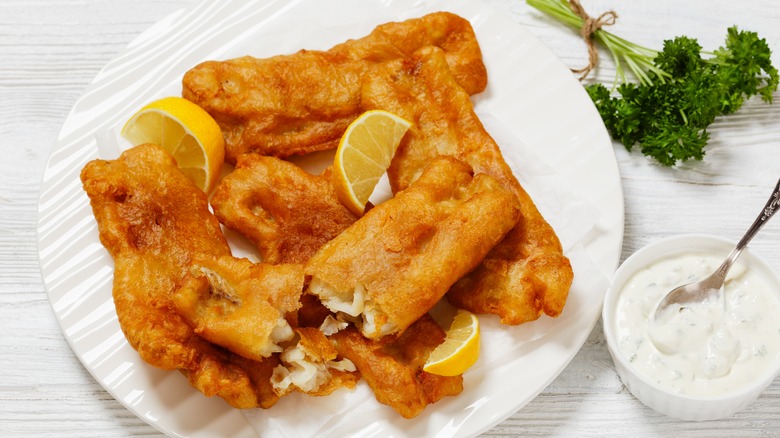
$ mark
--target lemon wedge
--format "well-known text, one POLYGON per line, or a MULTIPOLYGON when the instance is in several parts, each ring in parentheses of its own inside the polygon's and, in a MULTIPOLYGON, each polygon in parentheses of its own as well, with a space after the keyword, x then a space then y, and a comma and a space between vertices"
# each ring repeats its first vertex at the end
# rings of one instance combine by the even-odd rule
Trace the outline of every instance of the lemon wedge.
POLYGON ((179 168, 204 192, 209 193, 214 187, 219 179, 224 159, 225 149, 223 135, 217 123, 207 112, 197 105, 181 97, 166 97, 149 103, 134 114, 122 128, 121 135, 133 144, 154 143, 166 150, 176 159, 179 168))
POLYGON ((423 368, 428 373, 445 376, 455 376, 463 373, 475 363, 479 356, 480 334, 479 321, 476 315, 466 310, 458 310, 450 327, 447 331, 445 341, 433 350, 423 368))
POLYGON ((333 177, 338 198, 355 214, 360 216, 364 213, 366 204, 371 194, 382 176, 386 171, 401 140, 411 125, 410 122, 392 113, 382 110, 370 110, 361 115, 349 125, 341 139, 335 156, 333 177))

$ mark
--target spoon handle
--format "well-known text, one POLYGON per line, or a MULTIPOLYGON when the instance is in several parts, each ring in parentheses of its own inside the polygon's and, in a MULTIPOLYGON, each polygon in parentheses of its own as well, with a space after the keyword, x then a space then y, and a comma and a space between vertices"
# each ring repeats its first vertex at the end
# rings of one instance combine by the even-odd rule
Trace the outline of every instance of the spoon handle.
POLYGON ((779 180, 762 211, 748 230, 716 272, 716 274, 719 278, 724 279, 732 265, 742 251, 748 244, 751 240, 766 223, 780 208, 780 180, 779 180))
POLYGON ((775 213, 780 207, 780 180, 779 180, 773 191, 762 212, 744 235, 737 245, 737 247, 744 248, 748 243, 763 226, 775 213))

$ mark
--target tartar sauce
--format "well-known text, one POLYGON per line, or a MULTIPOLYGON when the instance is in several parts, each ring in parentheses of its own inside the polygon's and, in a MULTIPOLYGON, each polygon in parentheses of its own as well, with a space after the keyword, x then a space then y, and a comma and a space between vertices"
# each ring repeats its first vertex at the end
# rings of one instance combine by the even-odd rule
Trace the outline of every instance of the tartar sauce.
POLYGON ((722 259, 711 255, 690 253, 659 261, 634 275, 620 295, 616 311, 616 326, 620 351, 637 370, 648 378, 681 394, 698 396, 717 395, 737 390, 753 378, 766 372, 775 362, 780 352, 780 303, 767 282, 758 274, 739 264, 733 266, 719 297, 706 302, 690 304, 675 310, 653 324, 652 314, 662 297, 675 287, 705 278, 720 266, 722 259))

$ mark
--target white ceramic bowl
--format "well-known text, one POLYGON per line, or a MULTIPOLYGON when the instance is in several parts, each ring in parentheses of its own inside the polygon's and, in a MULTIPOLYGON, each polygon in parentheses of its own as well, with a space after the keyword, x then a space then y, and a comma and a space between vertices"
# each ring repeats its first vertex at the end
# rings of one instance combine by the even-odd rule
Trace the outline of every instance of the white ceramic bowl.
MULTIPOLYGON (((680 395, 640 374, 620 351, 616 325, 616 310, 620 293, 636 272, 658 260, 688 252, 708 252, 725 258, 736 244, 718 237, 696 234, 686 234, 660 240, 639 250, 629 257, 618 269, 613 278, 612 284, 605 297, 602 318, 608 348, 619 376, 631 393, 647 406, 663 414, 680 419, 698 421, 719 419, 730 415, 742 409, 758 397, 763 390, 780 374, 780 358, 775 358, 775 363, 764 373, 755 375, 751 382, 740 390, 712 397, 680 395)), ((780 301, 780 277, 765 261, 746 250, 740 255, 739 262, 764 277, 780 301)))

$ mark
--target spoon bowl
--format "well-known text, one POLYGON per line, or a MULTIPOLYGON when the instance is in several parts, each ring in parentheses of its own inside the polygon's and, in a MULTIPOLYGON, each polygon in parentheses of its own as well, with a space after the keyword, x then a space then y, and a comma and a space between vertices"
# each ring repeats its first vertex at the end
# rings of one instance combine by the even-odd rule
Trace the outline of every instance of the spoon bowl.
POLYGON ((754 222, 726 259, 714 273, 700 281, 677 287, 668 293, 659 303, 653 315, 654 322, 659 320, 659 316, 674 306, 682 306, 688 303, 703 301, 720 293, 729 270, 750 241, 774 214, 780 207, 780 179, 776 185, 766 204, 754 222))

